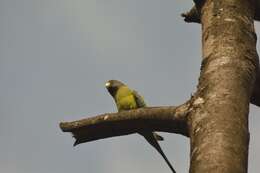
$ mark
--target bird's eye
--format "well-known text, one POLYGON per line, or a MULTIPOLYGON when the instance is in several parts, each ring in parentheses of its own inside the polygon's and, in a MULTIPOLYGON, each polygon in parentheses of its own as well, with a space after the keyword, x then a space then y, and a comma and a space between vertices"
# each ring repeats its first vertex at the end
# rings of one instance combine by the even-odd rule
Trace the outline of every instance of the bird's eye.
POLYGON ((112 84, 110 82, 106 82, 105 85, 107 87, 108 87, 112 84))

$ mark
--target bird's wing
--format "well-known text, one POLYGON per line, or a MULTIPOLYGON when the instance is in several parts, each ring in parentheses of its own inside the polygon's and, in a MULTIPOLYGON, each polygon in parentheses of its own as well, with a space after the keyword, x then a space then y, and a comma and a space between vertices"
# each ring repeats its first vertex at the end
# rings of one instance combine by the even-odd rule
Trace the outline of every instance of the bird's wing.
POLYGON ((145 107, 146 107, 145 101, 144 100, 142 96, 138 94, 138 92, 134 90, 132 90, 132 92, 133 94, 138 107, 138 108, 145 107))
MULTIPOLYGON (((137 107, 140 108, 142 107, 146 107, 146 105, 142 96, 138 94, 138 92, 134 90, 132 92, 134 96, 135 100, 137 104, 137 107)), ((164 139, 163 137, 158 134, 154 132, 150 133, 153 134, 154 138, 159 141, 163 141, 164 139)))

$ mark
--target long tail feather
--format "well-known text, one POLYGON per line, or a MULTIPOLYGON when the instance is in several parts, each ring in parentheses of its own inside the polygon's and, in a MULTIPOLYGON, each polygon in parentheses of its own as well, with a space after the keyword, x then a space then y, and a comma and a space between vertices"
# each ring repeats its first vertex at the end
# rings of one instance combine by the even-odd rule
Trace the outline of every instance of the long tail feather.
POLYGON ((142 137, 143 135, 144 137, 149 143, 150 144, 159 152, 166 162, 170 169, 171 169, 172 173, 176 173, 176 172, 171 164, 164 153, 159 144, 155 138, 152 132, 148 132, 150 133, 141 133, 142 137))

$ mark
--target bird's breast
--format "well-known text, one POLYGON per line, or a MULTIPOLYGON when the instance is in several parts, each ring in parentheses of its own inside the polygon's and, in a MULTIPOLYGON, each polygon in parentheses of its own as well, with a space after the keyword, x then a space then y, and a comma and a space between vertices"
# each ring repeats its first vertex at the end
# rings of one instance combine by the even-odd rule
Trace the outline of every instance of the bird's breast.
POLYGON ((118 100, 117 107, 119 111, 125 110, 136 109, 137 107, 137 103, 136 105, 135 99, 133 95, 128 95, 130 96, 126 96, 118 100))

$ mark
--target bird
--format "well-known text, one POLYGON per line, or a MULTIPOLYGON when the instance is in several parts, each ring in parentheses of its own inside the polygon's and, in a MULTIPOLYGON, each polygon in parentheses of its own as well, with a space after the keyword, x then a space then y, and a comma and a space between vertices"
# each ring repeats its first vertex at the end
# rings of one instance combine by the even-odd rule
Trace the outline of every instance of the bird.
MULTIPOLYGON (((105 84, 105 86, 108 91, 113 98, 116 104, 118 111, 118 112, 130 110, 139 108, 146 107, 146 104, 142 96, 138 94, 138 92, 129 88, 129 87, 122 82, 117 80, 108 80, 105 84)), ((147 142, 155 148, 163 158, 173 173, 177 173, 176 172, 164 153, 160 146, 158 142, 164 140, 164 138, 156 133, 151 131, 144 131, 140 132, 137 132, 145 138, 147 142)))

